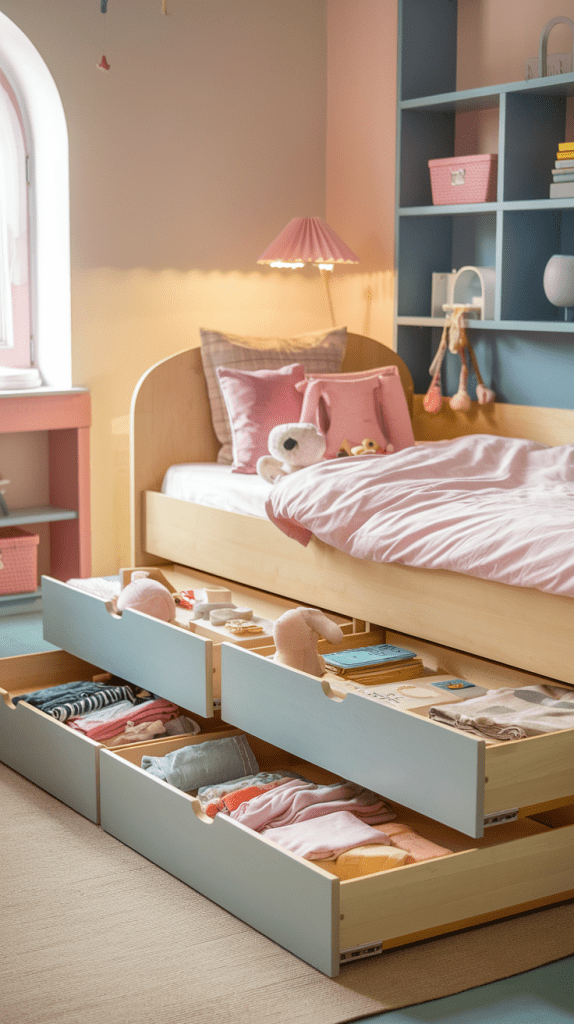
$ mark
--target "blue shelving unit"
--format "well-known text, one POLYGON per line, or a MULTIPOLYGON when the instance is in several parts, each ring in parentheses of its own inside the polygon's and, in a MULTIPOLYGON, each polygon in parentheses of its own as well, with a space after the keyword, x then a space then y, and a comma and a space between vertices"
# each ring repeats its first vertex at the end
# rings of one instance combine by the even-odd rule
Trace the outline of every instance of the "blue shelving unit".
POLYGON ((396 199, 396 246, 395 345, 413 373, 416 391, 425 392, 429 384, 428 368, 440 337, 443 319, 430 316, 432 272, 448 272, 466 265, 495 267, 494 318, 487 321, 469 320, 473 344, 484 375, 492 384, 500 401, 560 408, 574 408, 574 324, 565 322, 563 311, 549 303, 543 289, 543 272, 549 257, 555 253, 574 254, 574 199, 548 199, 557 144, 565 139, 566 99, 574 94, 574 73, 463 91, 456 91, 457 29, 457 0, 399 0, 399 26, 396 199), (460 112, 496 109, 498 113, 498 173, 496 202, 433 207, 428 160, 454 156, 456 115, 460 112), (552 359, 552 385, 541 398, 539 383, 552 359), (521 353, 520 378, 514 383, 517 350, 521 353))

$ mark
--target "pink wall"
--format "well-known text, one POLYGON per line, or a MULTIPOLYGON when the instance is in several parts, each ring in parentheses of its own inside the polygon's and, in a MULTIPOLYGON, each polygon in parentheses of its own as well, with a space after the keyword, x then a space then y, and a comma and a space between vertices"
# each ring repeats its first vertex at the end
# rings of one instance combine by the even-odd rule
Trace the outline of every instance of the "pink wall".
POLYGON ((345 320, 350 329, 373 336, 390 345, 392 341, 392 317, 393 299, 396 94, 397 0, 328 0, 327 105, 327 149, 326 198, 327 218, 361 259, 358 268, 337 269, 334 285, 345 320))

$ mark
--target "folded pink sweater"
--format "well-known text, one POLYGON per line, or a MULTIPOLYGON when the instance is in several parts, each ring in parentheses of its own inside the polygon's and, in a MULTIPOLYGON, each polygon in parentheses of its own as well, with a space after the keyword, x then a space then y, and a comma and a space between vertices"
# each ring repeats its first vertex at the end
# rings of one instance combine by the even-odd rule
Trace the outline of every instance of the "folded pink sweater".
POLYGON ((390 806, 379 796, 353 783, 347 782, 324 786, 293 779, 244 803, 231 812, 231 816, 253 830, 260 832, 266 829, 288 825, 340 811, 349 811, 362 821, 373 826, 391 820, 397 816, 390 806))
POLYGON ((179 708, 169 701, 160 698, 146 701, 139 705, 133 706, 127 711, 123 711, 115 718, 104 720, 98 720, 96 713, 68 720, 68 725, 94 740, 101 741, 124 732, 128 724, 135 725, 146 722, 160 722, 164 723, 179 714, 179 708))
POLYGON ((319 817, 280 827, 265 829, 264 835, 278 845, 304 858, 311 860, 332 860, 347 850, 372 844, 390 845, 389 839, 349 811, 337 811, 319 817))

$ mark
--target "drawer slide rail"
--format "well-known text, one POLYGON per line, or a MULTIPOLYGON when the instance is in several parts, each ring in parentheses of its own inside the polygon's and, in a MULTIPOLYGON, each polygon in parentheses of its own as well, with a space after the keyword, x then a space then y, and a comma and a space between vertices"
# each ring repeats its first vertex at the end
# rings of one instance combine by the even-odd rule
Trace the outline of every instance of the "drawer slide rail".
POLYGON ((498 812, 491 813, 485 816, 484 821, 484 828, 517 820, 519 811, 518 807, 498 812))
POLYGON ((380 954, 383 950, 383 942, 378 943, 372 943, 348 948, 340 952, 340 964, 343 964, 373 956, 380 954))

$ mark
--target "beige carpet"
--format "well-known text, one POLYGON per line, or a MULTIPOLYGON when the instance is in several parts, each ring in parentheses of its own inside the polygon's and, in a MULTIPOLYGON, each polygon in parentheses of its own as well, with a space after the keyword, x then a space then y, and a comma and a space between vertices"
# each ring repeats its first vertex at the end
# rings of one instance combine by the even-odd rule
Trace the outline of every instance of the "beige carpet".
POLYGON ((539 966, 574 953, 574 907, 571 903, 398 950, 346 967, 336 981, 327 978, 169 875, 9 769, 0 764, 0 804, 2 872, 0 1010, 1 1024, 336 1024, 453 993, 539 966))

